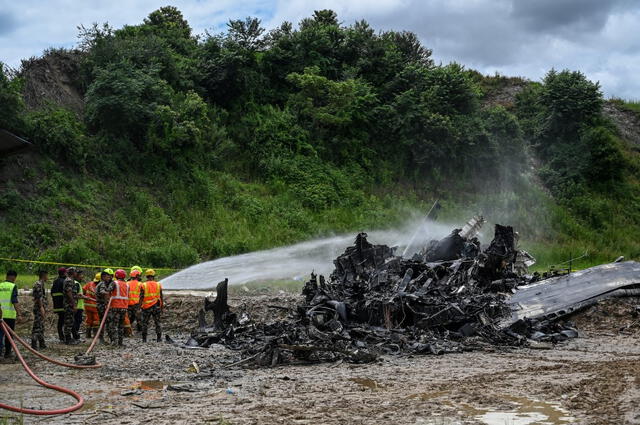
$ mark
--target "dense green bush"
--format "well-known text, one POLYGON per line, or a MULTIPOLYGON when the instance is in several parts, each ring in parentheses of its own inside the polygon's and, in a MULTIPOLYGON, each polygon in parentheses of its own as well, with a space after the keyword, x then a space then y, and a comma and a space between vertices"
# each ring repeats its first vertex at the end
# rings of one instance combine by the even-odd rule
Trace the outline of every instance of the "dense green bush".
POLYGON ((584 131, 581 138, 587 150, 589 157, 589 164, 585 171, 586 177, 595 184, 607 187, 607 183, 614 184, 623 178, 626 163, 621 148, 621 142, 605 127, 597 126, 584 131))
POLYGON ((105 132, 114 136, 120 136, 129 138, 132 144, 142 151, 144 146, 145 135, 157 109, 161 105, 170 104, 172 92, 166 81, 160 78, 155 70, 145 72, 134 67, 130 64, 117 62, 97 71, 96 76, 89 87, 86 96, 86 110, 85 115, 88 123, 94 131, 105 132))
POLYGON ((24 106, 24 102, 21 95, 21 81, 17 79, 9 79, 4 63, 0 62, 0 129, 4 129, 20 133, 23 128, 24 122, 23 118, 24 106))
POLYGON ((315 150, 309 143, 309 132, 300 127, 297 116, 287 108, 283 109, 270 105, 264 105, 249 113, 240 122, 241 130, 239 142, 244 141, 247 149, 251 152, 262 172, 267 172, 266 168, 269 160, 274 157, 287 157, 297 155, 304 155, 315 156, 315 150))
POLYGON ((142 23, 115 29, 106 24, 81 29, 79 50, 70 55, 72 86, 84 94, 85 108, 80 117, 56 106, 26 113, 19 94, 21 81, 0 70, 0 127, 25 132, 42 154, 17 161, 6 182, 0 182, 0 253, 46 259, 117 264, 137 263, 159 267, 181 267, 200 260, 271 247, 329 233, 391 226, 430 207, 432 198, 440 198, 456 224, 481 211, 501 222, 512 223, 543 245, 560 245, 547 258, 565 255, 584 246, 596 247, 603 259, 617 250, 605 235, 612 235, 628 253, 640 252, 636 230, 640 221, 640 158, 602 116, 600 87, 578 72, 551 70, 540 84, 497 76, 485 77, 458 64, 434 64, 430 52, 412 32, 376 31, 365 20, 344 26, 332 10, 319 10, 296 25, 286 22, 268 33, 257 19, 231 20, 223 33, 197 36, 177 8, 168 6, 151 13, 142 23), (514 102, 499 106, 482 94, 495 94, 505 87, 525 86, 514 102))
POLYGON ((30 138, 42 152, 46 153, 66 164, 75 164, 71 166, 77 170, 84 166, 88 156, 94 147, 92 143, 92 138, 88 136, 84 125, 73 112, 62 108, 51 107, 29 113, 27 117, 30 138))

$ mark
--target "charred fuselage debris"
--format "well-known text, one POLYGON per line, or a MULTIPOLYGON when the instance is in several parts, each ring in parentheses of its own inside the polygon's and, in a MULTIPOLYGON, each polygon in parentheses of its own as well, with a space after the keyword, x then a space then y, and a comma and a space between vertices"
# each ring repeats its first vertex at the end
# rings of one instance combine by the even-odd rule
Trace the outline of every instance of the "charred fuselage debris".
POLYGON ((201 346, 220 343, 243 352, 246 361, 261 365, 274 365, 296 359, 312 361, 333 361, 339 359, 355 362, 371 362, 381 354, 398 353, 440 354, 478 349, 488 345, 521 345, 525 339, 511 331, 505 332, 497 323, 512 312, 504 300, 518 285, 528 283, 528 278, 513 271, 518 252, 516 248, 515 233, 511 227, 496 225, 494 239, 483 252, 476 239, 460 236, 461 230, 456 230, 447 238, 454 243, 440 241, 441 246, 447 246, 445 258, 438 258, 434 253, 408 259, 395 255, 393 249, 385 245, 372 245, 364 233, 358 234, 353 245, 334 261, 335 269, 328 279, 313 274, 302 290, 304 300, 286 319, 269 323, 254 323, 244 314, 239 318, 229 312, 226 302, 226 281, 218 284, 218 296, 215 302, 205 301, 206 308, 200 313, 200 329, 191 337, 201 346), (205 310, 217 311, 213 323, 208 325, 205 318, 205 310))

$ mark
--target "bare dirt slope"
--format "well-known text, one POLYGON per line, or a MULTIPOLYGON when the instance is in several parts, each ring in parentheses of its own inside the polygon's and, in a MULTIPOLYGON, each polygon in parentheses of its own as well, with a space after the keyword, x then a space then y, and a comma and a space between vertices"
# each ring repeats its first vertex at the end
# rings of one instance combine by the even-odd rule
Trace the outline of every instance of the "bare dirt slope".
POLYGON ((30 109, 40 109, 51 104, 69 109, 80 115, 84 108, 83 90, 80 86, 80 61, 81 53, 77 51, 55 50, 46 51, 42 57, 33 58, 23 61, 20 76, 24 79, 25 85, 23 90, 25 102, 30 109))
POLYGON ((623 139, 627 140, 635 150, 640 150, 640 116, 636 113, 624 109, 616 105, 615 102, 606 102, 603 106, 603 114, 607 117, 614 123, 623 139))
MULTIPOLYGON (((273 424, 290 423, 311 424, 328 423, 372 424, 387 423, 410 424, 465 424, 480 423, 513 424, 587 424, 640 423, 640 330, 634 317, 636 300, 619 300, 598 305, 574 318, 583 333, 582 337, 551 349, 512 349, 441 356, 400 357, 386 356, 378 363, 362 365, 346 364, 293 365, 262 369, 247 369, 227 366, 240 358, 239 354, 219 346, 198 350, 187 350, 163 343, 142 344, 137 338, 127 340, 125 349, 99 347, 98 360, 106 366, 96 371, 68 371, 28 357, 36 372, 47 381, 68 386, 81 392, 86 398, 86 405, 78 412, 54 418, 24 417, 25 423, 73 424, 92 423, 117 424, 152 423, 156 424, 191 423, 273 424)), ((35 407, 49 408, 70 405, 72 399, 36 387, 17 364, 0 364, 0 400, 35 407)), ((177 339, 184 338, 195 322, 195 313, 202 300, 194 297, 173 296, 169 302, 170 333, 177 339)), ((232 307, 243 305, 259 319, 283 312, 265 307, 269 304, 294 305, 296 296, 282 294, 256 295, 235 296, 231 301, 232 307)), ((50 352, 67 358, 79 350, 57 345, 52 338, 50 352)))

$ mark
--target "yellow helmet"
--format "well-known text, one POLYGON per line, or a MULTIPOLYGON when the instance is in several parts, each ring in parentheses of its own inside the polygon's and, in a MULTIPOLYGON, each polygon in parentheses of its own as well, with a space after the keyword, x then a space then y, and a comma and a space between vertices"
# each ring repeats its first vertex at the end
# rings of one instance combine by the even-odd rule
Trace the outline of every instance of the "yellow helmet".
POLYGON ((94 281, 100 281, 101 279, 101 273, 99 272, 97 273, 96 273, 94 277, 94 281))
POLYGON ((105 273, 113 276, 114 275, 114 271, 110 268, 105 268, 107 269, 104 269, 103 273, 105 273))
POLYGON ((130 272, 138 271, 141 275, 142 274, 142 270, 143 271, 141 267, 136 265, 137 266, 132 266, 130 270, 130 272))
POLYGON ((155 276, 156 274, 155 270, 151 269, 147 269, 145 273, 145 276, 155 276))

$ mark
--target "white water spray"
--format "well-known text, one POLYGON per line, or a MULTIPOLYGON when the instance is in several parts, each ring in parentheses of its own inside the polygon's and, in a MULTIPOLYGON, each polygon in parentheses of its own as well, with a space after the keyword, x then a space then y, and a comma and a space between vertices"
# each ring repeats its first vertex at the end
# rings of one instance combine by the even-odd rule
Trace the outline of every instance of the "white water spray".
MULTIPOLYGON (((232 285, 258 281, 289 280, 302 280, 308 278, 311 272, 328 275, 333 269, 333 260, 355 241, 356 232, 353 233, 312 240, 292 245, 217 259, 192 266, 178 272, 162 280, 163 287, 167 289, 212 289, 220 281, 227 278, 232 285)), ((457 226, 415 219, 398 229, 370 231, 368 239, 371 243, 388 245, 399 249, 395 252, 410 256, 422 248, 429 239, 439 239, 449 234, 457 226)))

